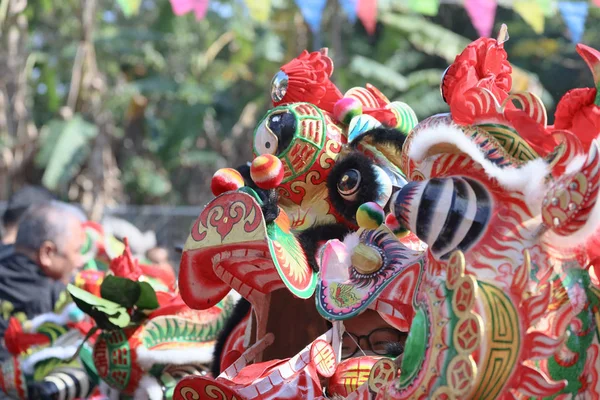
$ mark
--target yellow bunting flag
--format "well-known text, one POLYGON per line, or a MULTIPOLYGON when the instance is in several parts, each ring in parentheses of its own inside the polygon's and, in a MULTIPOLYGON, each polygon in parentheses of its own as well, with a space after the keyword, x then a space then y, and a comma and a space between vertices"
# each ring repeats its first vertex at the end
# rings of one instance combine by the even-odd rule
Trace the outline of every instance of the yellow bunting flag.
POLYGON ((125 17, 129 18, 138 14, 139 10, 142 0, 117 0, 117 2, 121 8, 125 17))
POLYGON ((528 0, 516 0, 513 5, 515 12, 517 12, 529 26, 531 26, 534 31, 539 34, 543 33, 544 29, 544 23, 545 21, 544 12, 539 3, 528 0))
POLYGON ((271 0, 245 0, 245 3, 249 10, 251 18, 256 21, 263 23, 268 21, 270 15, 271 5, 271 0))

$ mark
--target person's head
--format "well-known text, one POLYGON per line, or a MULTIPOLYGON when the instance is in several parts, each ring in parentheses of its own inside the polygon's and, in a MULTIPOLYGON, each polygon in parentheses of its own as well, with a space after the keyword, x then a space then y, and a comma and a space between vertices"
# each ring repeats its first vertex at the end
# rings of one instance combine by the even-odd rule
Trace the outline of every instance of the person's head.
POLYGON ((87 219, 82 211, 71 205, 56 201, 50 201, 29 209, 20 221, 15 244, 16 251, 26 255, 36 262, 42 271, 49 277, 53 279, 68 282, 77 268, 81 267, 83 261, 81 251, 86 239, 85 232, 81 224, 87 219))
POLYGON ((7 207, 2 217, 2 222, 4 230, 2 240, 4 244, 13 244, 16 240, 18 225, 20 220, 30 207, 34 205, 38 205, 51 200, 56 200, 56 197, 48 190, 41 186, 27 185, 17 191, 9 198, 7 207))
POLYGON ((398 352, 399 345, 402 350, 407 335, 391 326, 375 311, 368 309, 356 317, 343 321, 346 331, 343 336, 342 345, 342 359, 366 355, 380 355, 378 356, 391 355, 396 356, 399 354, 390 354, 398 352))

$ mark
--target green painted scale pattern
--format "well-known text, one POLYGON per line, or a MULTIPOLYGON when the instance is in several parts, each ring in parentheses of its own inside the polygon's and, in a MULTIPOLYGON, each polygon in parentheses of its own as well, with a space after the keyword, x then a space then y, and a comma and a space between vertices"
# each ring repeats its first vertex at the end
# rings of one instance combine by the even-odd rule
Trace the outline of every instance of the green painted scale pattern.
MULTIPOLYGON (((258 130, 266 121, 270 117, 275 114, 285 112, 289 112, 294 115, 296 122, 296 129, 293 139, 290 144, 282 153, 276 156, 291 167, 293 165, 289 157, 289 152, 298 141, 303 141, 308 143, 317 150, 309 160, 305 160, 306 169, 297 171, 293 168, 290 168, 293 174, 285 178, 283 182, 291 181, 304 174, 310 166, 314 164, 319 156, 326 140, 325 127, 327 126, 325 118, 321 110, 310 103, 293 103, 295 104, 276 107, 268 112, 258 125, 254 133, 255 137, 258 130), (302 124, 304 120, 316 120, 321 122, 320 143, 317 143, 305 137, 301 134, 302 124), (317 112, 318 116, 304 115, 297 111, 302 107, 308 107, 317 112)), ((254 153, 258 154, 257 148, 254 148, 254 153)))
POLYGON ((508 155, 517 160, 523 162, 531 161, 539 157, 538 156, 531 146, 524 141, 518 134, 516 131, 504 125, 494 124, 477 125, 482 128, 494 138, 502 147, 506 151, 508 155))
POLYGON ((216 324, 206 324, 196 323, 187 319, 175 317, 168 317, 164 318, 158 318, 146 324, 146 329, 143 336, 143 345, 147 348, 152 348, 164 343, 171 343, 175 342, 182 343, 194 343, 215 340, 219 332, 222 328, 222 323, 216 324))
POLYGON ((575 355, 574 362, 570 365, 563 363, 559 365, 555 356, 547 360, 549 373, 553 380, 559 380, 566 379, 568 383, 564 390, 552 398, 558 397, 561 394, 567 393, 576 396, 579 390, 583 389, 581 380, 579 378, 582 376, 587 359, 587 350, 593 342, 595 336, 600 340, 597 324, 593 314, 598 312, 599 300, 596 294, 589 289, 590 285, 590 278, 586 270, 572 268, 567 271, 561 283, 564 288, 568 290, 578 286, 585 291, 589 304, 574 318, 580 321, 581 325, 577 333, 573 328, 573 324, 570 324, 567 329, 567 339, 565 345, 568 350, 575 355))
POLYGON ((50 339, 51 343, 53 343, 60 337, 68 332, 68 328, 67 327, 55 324, 55 323, 48 322, 43 324, 38 328, 37 333, 44 334, 50 339))
POLYGON ((146 323, 144 332, 142 336, 142 343, 144 347, 150 349, 165 343, 189 343, 210 342, 216 340, 234 306, 234 301, 228 296, 215 306, 222 309, 220 316, 215 320, 208 323, 195 322, 192 320, 175 316, 158 317, 146 323))
POLYGON ((519 166, 538 157, 534 150, 512 129, 508 126, 495 124, 482 124, 474 125, 468 129, 471 141, 476 144, 485 155, 487 160, 501 167, 511 166, 519 166))
POLYGON ((291 232, 289 233, 284 232, 277 224, 269 224, 267 227, 267 231, 269 239, 268 243, 273 262, 278 271, 281 278, 284 282, 289 290, 299 297, 304 298, 310 297, 314 291, 317 283, 317 274, 313 274, 309 283, 303 290, 297 288, 289 282, 276 255, 276 251, 273 242, 276 242, 280 244, 281 248, 285 250, 286 257, 289 258, 290 265, 294 264, 297 260, 303 260, 306 264, 306 256, 296 238, 291 232))

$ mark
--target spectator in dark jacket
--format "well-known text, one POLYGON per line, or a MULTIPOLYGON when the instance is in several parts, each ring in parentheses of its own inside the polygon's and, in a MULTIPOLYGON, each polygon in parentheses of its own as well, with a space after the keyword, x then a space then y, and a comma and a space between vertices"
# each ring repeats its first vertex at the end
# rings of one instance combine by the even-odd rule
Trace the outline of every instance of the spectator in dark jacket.
MULTIPOLYGON (((0 338, 3 337, 11 316, 31 318, 41 314, 54 311, 57 302, 74 273, 82 264, 81 249, 85 240, 85 234, 82 225, 86 218, 81 211, 69 204, 53 201, 31 208, 21 219, 15 243, 15 250, 0 258, 0 338)), ((3 344, 0 348, 0 361, 9 357, 3 344)))

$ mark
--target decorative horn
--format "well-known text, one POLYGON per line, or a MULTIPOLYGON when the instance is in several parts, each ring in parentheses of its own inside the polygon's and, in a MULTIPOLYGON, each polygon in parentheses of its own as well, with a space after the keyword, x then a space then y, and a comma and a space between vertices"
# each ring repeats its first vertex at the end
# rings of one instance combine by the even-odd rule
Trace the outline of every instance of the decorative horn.
POLYGON ((590 47, 583 44, 577 44, 576 49, 579 54, 584 60, 589 67, 593 75, 594 83, 597 91, 595 101, 594 100, 595 105, 600 106, 600 52, 590 47))

